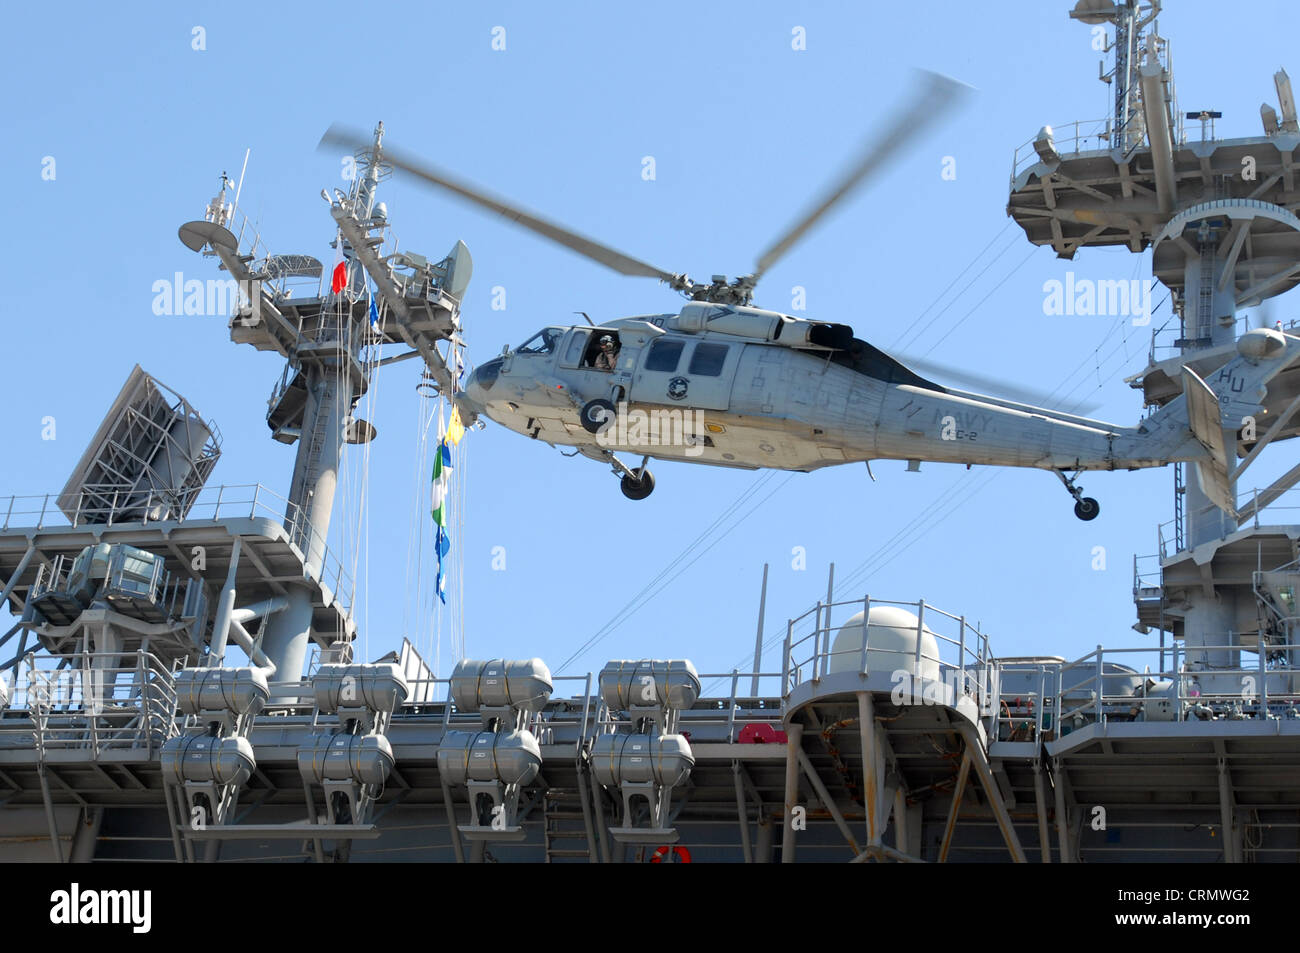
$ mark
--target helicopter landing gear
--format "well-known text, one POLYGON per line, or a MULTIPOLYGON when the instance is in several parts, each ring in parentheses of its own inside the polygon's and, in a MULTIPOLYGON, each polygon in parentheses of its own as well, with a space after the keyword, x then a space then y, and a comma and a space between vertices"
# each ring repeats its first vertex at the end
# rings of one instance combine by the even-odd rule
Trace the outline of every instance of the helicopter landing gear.
POLYGON ((1054 472, 1063 483, 1068 491, 1075 500, 1074 512, 1077 518, 1083 521, 1091 521, 1099 515, 1100 509, 1099 503, 1093 498, 1083 496, 1082 488, 1076 486, 1075 481, 1077 477, 1066 477, 1064 473, 1058 470, 1054 472))
POLYGON ((635 468, 630 467, 617 458, 613 452, 597 447, 579 446, 577 452, 594 460, 602 461, 608 464, 615 476, 620 477, 620 489, 627 498, 633 500, 643 500, 651 494, 655 486, 654 476, 646 466, 651 457, 643 456, 639 466, 635 468))
POLYGON ((648 497, 653 491, 655 484, 653 475, 646 466, 650 456, 644 456, 639 467, 634 470, 623 463, 610 453, 607 457, 616 475, 621 474, 620 488, 625 497, 631 500, 642 500, 648 497))
POLYGON ((586 431, 592 434, 599 434, 615 420, 616 412, 614 404, 607 400, 598 398, 590 401, 583 405, 579 413, 581 424, 586 431))
POLYGON ((642 500, 648 497, 653 491, 655 484, 653 475, 649 470, 642 468, 638 471, 641 475, 639 478, 635 479, 629 475, 624 475, 620 482, 620 488, 625 497, 631 500, 642 500))

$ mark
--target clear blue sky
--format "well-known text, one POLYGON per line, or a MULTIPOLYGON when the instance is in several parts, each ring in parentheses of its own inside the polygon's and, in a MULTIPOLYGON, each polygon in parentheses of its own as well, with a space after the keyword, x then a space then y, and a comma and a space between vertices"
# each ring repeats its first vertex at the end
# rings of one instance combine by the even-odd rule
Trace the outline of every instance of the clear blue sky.
MULTIPOLYGON (((223 168, 234 174, 252 149, 242 203, 273 250, 331 258, 332 225, 318 191, 341 186, 339 157, 314 151, 332 121, 368 128, 383 118, 391 141, 635 255, 696 276, 743 273, 901 96, 912 65, 945 71, 979 90, 966 106, 787 256, 759 287, 759 302, 788 311, 791 286, 807 287, 808 316, 852 324, 860 336, 887 348, 929 307, 909 352, 1099 404, 1096 416, 1131 425, 1141 400, 1121 379, 1142 369, 1150 332, 1113 319, 1043 316, 1043 282, 1065 275, 1125 279, 1149 273, 1149 257, 1093 251, 1068 264, 1026 244, 1004 215, 1011 153, 1043 124, 1102 117, 1108 110, 1087 28, 1067 19, 1068 2, 1008 5, 823 3, 806 10, 779 3, 261 5, 157 4, 76 12, 37 3, 12 8, 0 40, 7 98, 0 170, 11 189, 0 244, 5 283, 7 429, 0 493, 57 491, 136 361, 218 421, 226 440, 213 483, 263 483, 286 492, 294 450, 270 441, 263 414, 282 362, 229 341, 224 319, 154 316, 153 281, 218 273, 176 240, 177 225, 200 216, 223 168), (935 298, 991 242, 995 243, 947 297, 935 298), (57 440, 41 440, 41 418, 57 418, 57 440), (793 27, 806 28, 807 50, 791 50, 793 27), (491 49, 493 27, 506 28, 506 51, 491 49), (642 180, 642 157, 655 157, 657 179, 642 180), (955 181, 939 176, 947 155, 957 160, 955 181), (41 179, 43 157, 55 157, 55 180, 41 179), (205 28, 206 50, 192 50, 193 27, 205 28)), ((874 484, 860 466, 775 476, 660 463, 656 494, 643 504, 625 501, 608 471, 492 426, 468 437, 464 589, 468 651, 475 656, 541 656, 557 667, 738 498, 758 485, 741 513, 778 490, 671 583, 573 666, 583 672, 612 657, 691 657, 702 672, 728 669, 751 653, 761 564, 772 563, 768 609, 771 632, 825 593, 826 564, 835 561, 845 595, 927 600, 982 622, 1000 653, 1082 655, 1097 644, 1139 644, 1130 593, 1132 556, 1155 551, 1156 524, 1172 518, 1172 471, 1090 475, 1082 483, 1104 508, 1098 521, 1081 524, 1051 474, 878 464, 874 484), (793 547, 806 548, 807 570, 791 569, 793 547), (495 546, 505 546, 506 570, 491 569, 495 546), (1106 547, 1107 570, 1093 570, 1095 546, 1106 547), (917 519, 924 532, 889 541, 917 519)), ((460 237, 474 254, 475 275, 463 307, 473 364, 582 309, 597 319, 677 309, 681 299, 649 280, 623 279, 492 218, 394 179, 381 193, 402 246, 438 258, 460 237), (489 309, 491 287, 507 289, 506 311, 489 309)), ((1220 136, 1256 134, 1275 68, 1292 65, 1297 14, 1287 0, 1238 6, 1173 0, 1160 25, 1172 40, 1182 108, 1221 108, 1220 136)), ((418 368, 407 362, 385 370, 370 462, 370 526, 363 591, 371 658, 414 633, 407 558, 413 500, 425 501, 426 474, 414 487, 418 368)), ((1261 469, 1280 473, 1293 451, 1279 447, 1261 469)), ((1276 316, 1300 317, 1284 297, 1276 316)))

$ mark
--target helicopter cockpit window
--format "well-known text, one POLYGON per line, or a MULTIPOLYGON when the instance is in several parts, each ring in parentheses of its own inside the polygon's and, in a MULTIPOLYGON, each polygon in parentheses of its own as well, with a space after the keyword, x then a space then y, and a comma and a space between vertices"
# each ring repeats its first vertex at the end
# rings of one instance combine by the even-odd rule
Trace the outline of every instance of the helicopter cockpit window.
POLYGON ((689 367, 689 374, 709 377, 720 376, 726 360, 728 345, 705 343, 701 342, 696 345, 689 367))
POLYGON ((548 327, 539 332, 519 347, 515 353, 520 354, 552 354, 566 329, 555 327, 548 327))
POLYGON ((651 346, 646 359, 645 370, 649 371, 670 372, 676 372, 684 346, 684 342, 677 340, 656 340, 651 346))

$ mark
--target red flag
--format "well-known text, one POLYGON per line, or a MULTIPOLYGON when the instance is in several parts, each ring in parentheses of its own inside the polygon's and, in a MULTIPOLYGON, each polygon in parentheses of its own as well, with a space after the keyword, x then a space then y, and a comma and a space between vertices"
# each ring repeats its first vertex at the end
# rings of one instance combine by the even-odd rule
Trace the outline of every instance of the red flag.
POLYGON ((348 264, 344 255, 344 240, 340 229, 336 234, 334 245, 336 249, 335 263, 332 273, 331 290, 333 294, 338 294, 346 289, 348 282, 348 264))

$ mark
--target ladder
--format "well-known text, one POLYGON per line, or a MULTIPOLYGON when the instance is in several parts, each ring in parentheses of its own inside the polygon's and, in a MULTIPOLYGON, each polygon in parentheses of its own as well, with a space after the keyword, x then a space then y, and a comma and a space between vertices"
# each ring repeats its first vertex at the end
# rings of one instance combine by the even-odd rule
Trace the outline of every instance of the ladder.
POLYGON ((1216 255, 1216 245, 1212 236, 1208 236, 1201 242, 1200 253, 1200 270, 1197 309, 1197 338, 1204 340, 1203 346, 1208 346, 1213 335, 1214 266, 1216 255))
POLYGON ((1212 234, 1203 224, 1199 240, 1199 278, 1194 307, 1189 315, 1187 306, 1191 303, 1192 288, 1188 287, 1182 309, 1178 309, 1182 334, 1175 343, 1184 353, 1213 346, 1213 308, 1215 277, 1214 268, 1217 258, 1217 247, 1212 234))
POLYGON ((553 863, 559 860, 590 860, 590 852, 580 800, 577 791, 551 788, 546 791, 543 803, 543 824, 545 843, 545 863, 553 863))
POLYGON ((1184 465, 1181 461, 1174 466, 1174 494, 1175 552, 1182 552, 1185 547, 1185 519, 1184 504, 1186 491, 1184 465))
POLYGON ((306 464, 304 470, 304 495, 314 489, 318 475, 318 469, 328 423, 324 409, 318 405, 313 427, 306 464))

